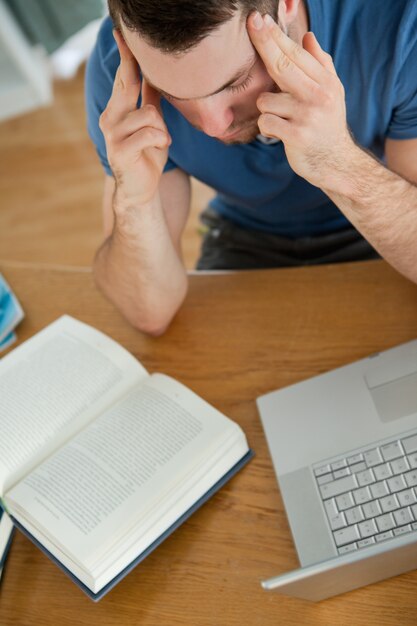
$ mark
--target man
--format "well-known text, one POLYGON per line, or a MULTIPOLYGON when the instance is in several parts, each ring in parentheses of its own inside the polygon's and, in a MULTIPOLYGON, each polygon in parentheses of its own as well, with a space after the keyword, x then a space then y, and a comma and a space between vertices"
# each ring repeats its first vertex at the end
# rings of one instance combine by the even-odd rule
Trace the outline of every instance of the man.
POLYGON ((263 267, 330 262, 382 256, 409 279, 417 281, 417 3, 413 0, 331 0, 108 0, 116 32, 109 21, 104 24, 87 71, 87 96, 90 132, 107 173, 104 196, 104 242, 96 256, 94 270, 98 285, 135 327, 155 335, 163 332, 180 306, 187 292, 187 277, 181 256, 181 237, 190 206, 190 174, 219 191, 205 218, 212 227, 205 240, 198 268, 263 267), (386 168, 378 159, 386 159, 386 168))

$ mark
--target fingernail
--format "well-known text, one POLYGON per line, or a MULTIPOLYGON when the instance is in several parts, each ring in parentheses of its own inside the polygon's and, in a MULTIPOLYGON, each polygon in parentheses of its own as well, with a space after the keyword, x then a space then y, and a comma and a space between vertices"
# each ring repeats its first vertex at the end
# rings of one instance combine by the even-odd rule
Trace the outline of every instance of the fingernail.
POLYGON ((257 30, 261 30, 263 25, 263 21, 262 17, 258 11, 256 11, 253 15, 252 19, 252 23, 253 27, 257 30))
POLYGON ((272 17, 268 14, 267 13, 264 17, 264 23, 269 27, 275 23, 272 17))

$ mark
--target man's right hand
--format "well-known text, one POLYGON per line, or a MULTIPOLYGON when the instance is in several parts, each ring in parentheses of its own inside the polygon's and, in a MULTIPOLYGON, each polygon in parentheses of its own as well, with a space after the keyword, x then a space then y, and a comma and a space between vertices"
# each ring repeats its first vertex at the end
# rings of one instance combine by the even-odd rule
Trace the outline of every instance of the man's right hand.
POLYGON ((115 36, 120 54, 120 64, 115 78, 112 95, 100 120, 100 126, 105 138, 109 163, 114 177, 107 177, 103 201, 104 241, 96 255, 94 263, 94 276, 103 293, 116 305, 133 326, 151 335, 159 335, 165 330, 183 301, 187 292, 188 281, 181 254, 181 237, 190 206, 190 178, 179 167, 163 174, 171 140, 160 111, 160 95, 145 82, 141 81, 137 62, 120 34, 116 31, 115 36), (140 92, 142 96, 141 108, 137 108, 140 92))
POLYGON ((105 138, 108 158, 116 183, 116 208, 122 210, 150 205, 156 198, 162 173, 168 157, 168 149, 171 139, 161 113, 159 94, 142 80, 142 99, 141 108, 136 108, 141 90, 141 83, 137 62, 118 30, 113 32, 118 46, 121 61, 115 78, 112 95, 100 119, 100 127, 105 138))

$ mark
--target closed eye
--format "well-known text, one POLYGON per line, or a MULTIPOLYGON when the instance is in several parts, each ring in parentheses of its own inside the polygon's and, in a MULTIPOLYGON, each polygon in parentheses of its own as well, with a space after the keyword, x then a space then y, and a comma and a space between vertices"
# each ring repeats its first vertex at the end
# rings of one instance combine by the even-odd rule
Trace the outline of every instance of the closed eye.
MULTIPOLYGON (((237 84, 233 84, 226 86, 211 94, 213 96, 224 91, 235 93, 243 91, 247 88, 253 77, 252 72, 251 74, 250 70, 247 76, 241 83, 237 84)), ((193 98, 178 98, 169 94, 160 89, 152 87, 157 91, 168 101, 184 101, 193 100, 193 98)), ((256 62, 256 60, 252 65, 251 70, 256 62)), ((152 85, 148 78, 148 84, 152 85)), ((198 100, 200 98, 194 98, 194 100, 198 100)), ((211 96, 205 96, 206 99, 211 96)))
POLYGON ((232 85, 227 88, 227 91, 229 91, 233 93, 238 93, 247 89, 249 85, 253 78, 253 74, 249 73, 245 80, 239 84, 237 85, 232 85))

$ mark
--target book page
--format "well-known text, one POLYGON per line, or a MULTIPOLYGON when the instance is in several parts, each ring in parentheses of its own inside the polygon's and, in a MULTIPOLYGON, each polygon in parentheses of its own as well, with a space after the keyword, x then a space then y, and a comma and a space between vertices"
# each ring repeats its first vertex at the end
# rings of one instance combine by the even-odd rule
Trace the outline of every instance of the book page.
POLYGON ((65 316, 25 343, 0 362, 0 485, 2 493, 22 475, 44 458, 140 380, 147 377, 146 370, 123 348, 96 330, 65 316))
POLYGON ((126 397, 97 419, 12 489, 5 498, 7 506, 34 523, 67 554, 84 565, 92 567, 112 545, 120 541, 131 528, 169 497, 176 486, 194 473, 198 467, 214 454, 224 441, 244 437, 239 427, 182 386, 159 374, 149 378, 126 397))

